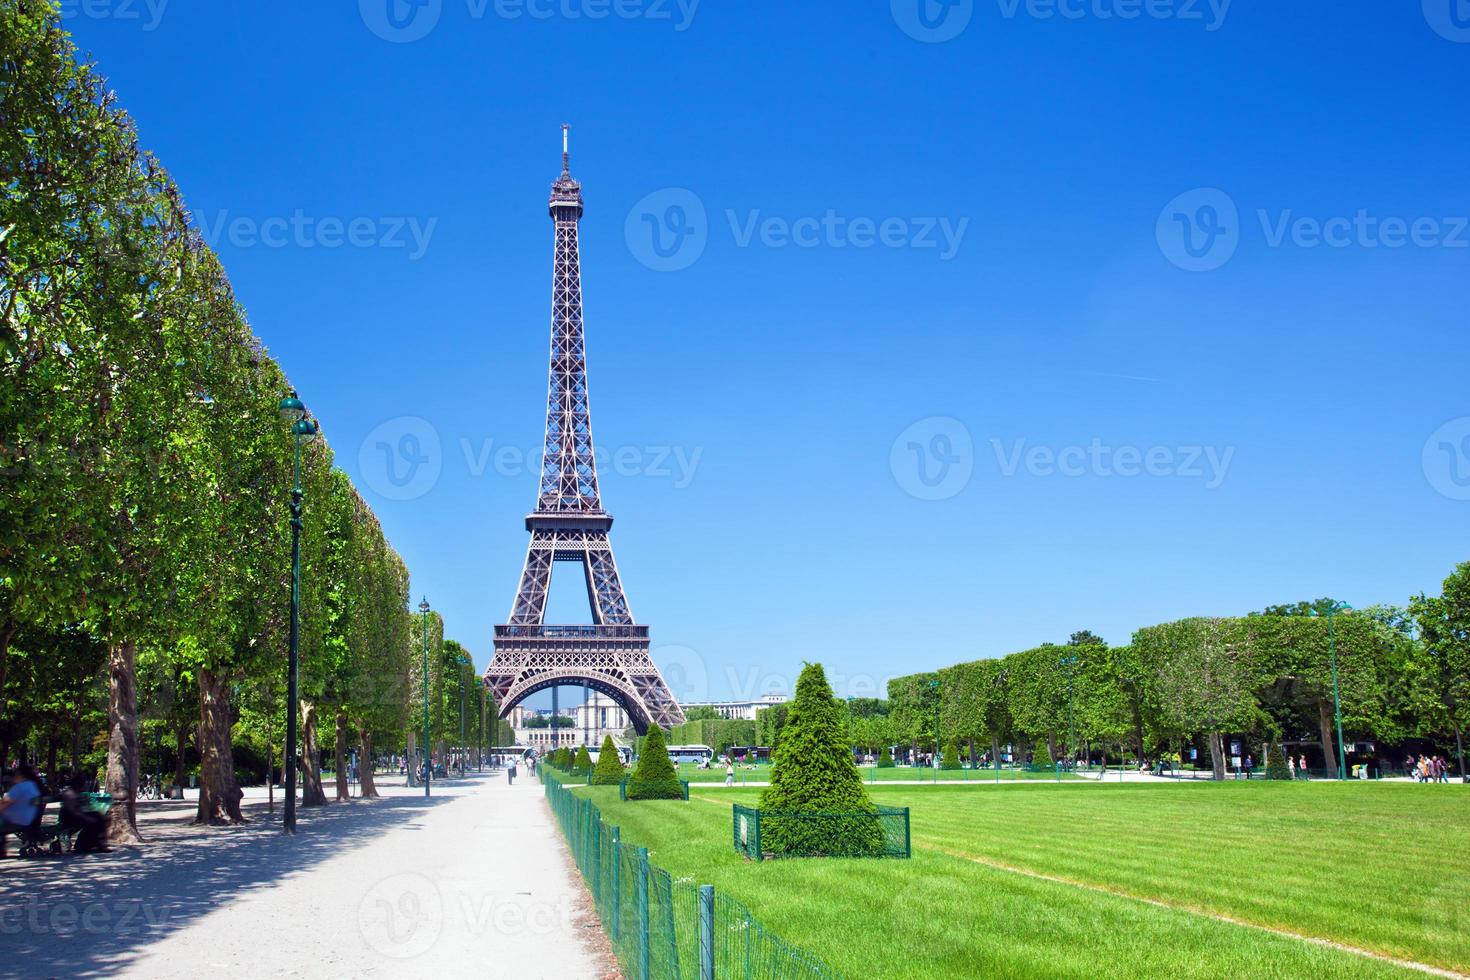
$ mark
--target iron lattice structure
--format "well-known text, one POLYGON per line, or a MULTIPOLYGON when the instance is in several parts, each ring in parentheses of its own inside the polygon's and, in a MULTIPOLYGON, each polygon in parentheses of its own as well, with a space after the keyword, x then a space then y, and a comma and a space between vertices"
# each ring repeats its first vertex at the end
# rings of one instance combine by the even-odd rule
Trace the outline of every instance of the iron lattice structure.
POLYGON ((563 171, 553 184, 548 207, 555 226, 554 273, 546 431, 543 460, 536 509, 525 518, 531 541, 508 623, 495 627, 494 652, 484 678, 504 718, 522 699, 545 688, 563 685, 587 686, 611 697, 625 709, 640 735, 653 723, 667 729, 684 721, 683 713, 650 656, 649 626, 635 624, 621 581, 609 539, 612 518, 602 508, 596 475, 590 417, 581 294, 578 224, 583 212, 580 184, 570 176, 564 126, 563 171), (580 562, 585 573, 592 625, 545 625, 543 620, 554 562, 580 562))

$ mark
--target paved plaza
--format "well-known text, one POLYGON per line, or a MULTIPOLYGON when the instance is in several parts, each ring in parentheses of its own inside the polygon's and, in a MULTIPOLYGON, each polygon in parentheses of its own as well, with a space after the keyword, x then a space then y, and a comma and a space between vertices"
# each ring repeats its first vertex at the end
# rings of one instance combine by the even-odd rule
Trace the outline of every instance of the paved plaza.
POLYGON ((615 975, 597 946, 603 938, 534 779, 520 778, 512 788, 500 772, 436 784, 430 800, 393 777, 380 799, 302 810, 297 837, 287 840, 267 815, 263 791, 251 790, 245 804, 252 823, 238 828, 193 828, 193 802, 142 804, 139 825, 149 844, 108 854, 0 862, 0 949, 30 977, 109 975, 190 978, 212 973, 252 977, 447 977, 479 972, 495 976, 589 978, 615 975))

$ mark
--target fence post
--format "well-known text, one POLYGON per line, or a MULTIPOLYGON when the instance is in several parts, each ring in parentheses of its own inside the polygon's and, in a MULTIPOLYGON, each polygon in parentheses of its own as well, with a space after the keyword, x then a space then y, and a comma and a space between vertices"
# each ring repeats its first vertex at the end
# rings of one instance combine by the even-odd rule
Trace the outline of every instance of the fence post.
POLYGON ((715 974, 714 947, 714 887, 710 885, 701 885, 699 889, 699 935, 700 957, 700 980, 714 980, 715 974))
POLYGON ((610 912, 611 918, 611 938, 615 949, 619 939, 622 913, 621 876, 621 859, 620 828, 615 826, 611 830, 612 875, 610 912))
POLYGON ((639 923, 639 938, 638 980, 650 980, 650 939, 649 892, 649 869, 647 848, 637 847, 638 866, 637 877, 637 903, 639 923))

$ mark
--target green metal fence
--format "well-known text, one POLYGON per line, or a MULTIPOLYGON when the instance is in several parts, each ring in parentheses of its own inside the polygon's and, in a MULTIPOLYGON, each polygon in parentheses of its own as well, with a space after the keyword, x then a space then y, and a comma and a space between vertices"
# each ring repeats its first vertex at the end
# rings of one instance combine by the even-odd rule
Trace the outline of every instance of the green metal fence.
POLYGON ((765 810, 734 804, 732 808, 732 830, 735 849, 750 859, 759 861, 769 857, 874 857, 907 858, 911 857, 910 809, 880 806, 872 813, 808 813, 765 810))
POLYGON ((650 863, 646 849, 620 842, 620 829, 605 822, 595 802, 570 792, 555 775, 541 774, 550 805, 587 886, 624 976, 631 980, 714 980, 719 977, 751 980, 830 980, 841 976, 810 955, 790 945, 765 929, 745 906, 708 886, 678 879, 650 863))

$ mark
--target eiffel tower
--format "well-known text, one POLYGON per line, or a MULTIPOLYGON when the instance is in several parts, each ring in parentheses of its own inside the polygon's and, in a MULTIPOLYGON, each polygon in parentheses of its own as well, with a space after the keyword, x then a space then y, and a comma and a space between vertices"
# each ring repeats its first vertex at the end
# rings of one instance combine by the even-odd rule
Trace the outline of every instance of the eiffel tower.
POLYGON ((570 176, 567 127, 563 126, 563 171, 553 184, 548 208, 555 226, 555 241, 549 384, 543 463, 536 509, 524 521, 532 538, 508 624, 495 626, 493 655, 484 678, 503 718, 528 695, 556 686, 584 686, 608 695, 626 711, 640 735, 653 723, 666 730, 685 719, 650 655, 649 626, 635 624, 608 540, 612 519, 602 507, 598 488, 590 420, 581 295, 578 223, 584 211, 580 184, 570 176), (545 625, 543 619, 554 562, 581 562, 593 619, 591 625, 545 625))

